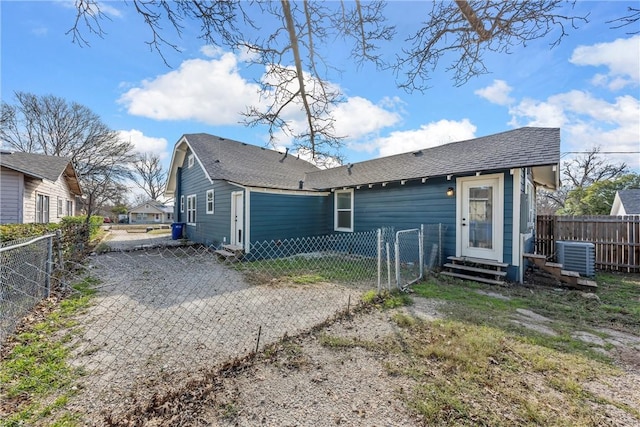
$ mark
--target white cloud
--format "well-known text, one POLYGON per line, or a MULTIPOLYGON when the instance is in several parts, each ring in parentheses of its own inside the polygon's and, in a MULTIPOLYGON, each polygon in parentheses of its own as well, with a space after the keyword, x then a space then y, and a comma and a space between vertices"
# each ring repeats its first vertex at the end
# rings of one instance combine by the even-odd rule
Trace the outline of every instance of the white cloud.
POLYGON ((442 120, 422 125, 419 130, 397 131, 392 132, 386 137, 376 139, 370 144, 359 147, 367 149, 377 149, 379 157, 381 157, 433 147, 452 142, 475 138, 476 127, 467 118, 460 121, 442 120))
POLYGON ((400 113, 391 110, 400 103, 399 99, 384 98, 378 106, 369 100, 361 97, 351 97, 345 102, 340 104, 331 112, 335 120, 335 128, 337 135, 346 136, 350 139, 357 139, 380 130, 397 124, 401 119, 400 113))
POLYGON ((317 156, 314 159, 312 156, 311 150, 302 148, 293 154, 308 162, 313 164, 322 169, 326 169, 340 166, 342 164, 339 159, 334 157, 324 156, 317 156))
MULTIPOLYGON (((544 101, 525 99, 509 110, 512 117, 510 124, 516 127, 525 126, 560 127, 563 133, 562 151, 584 151, 599 145, 603 151, 615 152, 638 152, 640 148, 640 100, 630 95, 617 97, 611 102, 596 97, 586 92, 575 90, 570 92, 553 95, 544 101)), ((633 169, 640 170, 640 156, 635 153, 628 154, 607 154, 607 160, 614 162, 625 162, 633 169)))
POLYGON ((168 143, 165 138, 157 138, 146 136, 140 131, 135 129, 129 130, 121 130, 118 132, 121 139, 133 143, 135 151, 139 153, 151 153, 159 155, 161 159, 167 158, 168 154, 167 149, 168 143))
POLYGON ((494 80, 493 84, 485 88, 479 89, 474 92, 477 95, 495 104, 502 105, 508 105, 514 102, 514 99, 509 96, 512 89, 504 80, 494 80))
POLYGON ((121 11, 118 9, 112 6, 112 2, 108 2, 104 1, 103 2, 99 2, 99 7, 102 12, 108 15, 115 17, 121 17, 122 15, 121 11))
POLYGON ((638 85, 640 81, 640 34, 626 39, 618 39, 609 43, 599 43, 589 46, 580 46, 575 49, 569 61, 575 65, 588 66, 606 66, 609 70, 606 76, 598 73, 592 83, 608 87, 612 90, 618 90, 628 85, 638 85))
MULTIPOLYGON (((130 89, 120 97, 119 102, 126 106, 130 114, 162 120, 196 120, 211 125, 223 125, 236 124, 242 119, 239 112, 244 112, 249 105, 255 105, 260 102, 257 85, 246 81, 238 72, 236 57, 230 53, 224 53, 219 58, 210 60, 194 59, 184 61, 179 69, 157 77, 152 80, 146 80, 138 87, 130 89)), ((209 54, 215 53, 209 50, 209 54)))
MULTIPOLYGON (((257 84, 249 82, 241 76, 238 67, 239 58, 247 58, 246 52, 238 56, 231 53, 226 53, 215 47, 207 46, 200 49, 202 54, 213 59, 192 59, 184 61, 178 69, 145 81, 135 87, 130 86, 118 101, 127 107, 128 113, 160 120, 194 120, 211 125, 237 125, 245 118, 239 114, 251 106, 268 105, 268 95, 259 96, 257 84)), ((397 98, 383 98, 378 105, 363 97, 350 97, 343 102, 329 108, 327 119, 333 118, 336 134, 356 139, 396 124, 401 120, 400 106, 402 102, 397 98)), ((293 135, 307 133, 307 119, 300 101, 291 103, 280 111, 280 118, 286 121, 293 135)), ((274 136, 278 145, 291 145, 293 137, 277 130, 274 136)), ((276 85, 283 72, 271 74, 268 66, 262 77, 263 81, 276 85)), ((308 94, 313 96, 313 90, 319 90, 317 82, 305 73, 308 94)), ((324 85, 328 91, 341 93, 339 86, 330 82, 324 85)), ((290 92, 296 92, 298 87, 297 80, 293 79, 288 82, 290 92)))
MULTIPOLYGON (((111 5, 115 2, 102 1, 98 1, 97 4, 97 8, 91 5, 85 3, 84 6, 86 8, 85 13, 90 16, 97 16, 97 12, 98 8, 102 13, 114 17, 122 17, 122 12, 116 8, 111 5)), ((69 9, 77 10, 76 0, 57 0, 53 3, 63 7, 69 9)))

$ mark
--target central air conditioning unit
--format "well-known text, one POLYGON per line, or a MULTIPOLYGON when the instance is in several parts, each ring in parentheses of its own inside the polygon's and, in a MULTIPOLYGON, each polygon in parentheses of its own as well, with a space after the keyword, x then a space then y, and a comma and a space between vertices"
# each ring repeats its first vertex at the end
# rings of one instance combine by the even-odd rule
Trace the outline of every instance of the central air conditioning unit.
POLYGON ((562 264, 564 270, 577 272, 582 276, 591 277, 595 275, 595 247, 593 243, 586 242, 566 241, 556 241, 556 247, 557 259, 558 263, 562 264))

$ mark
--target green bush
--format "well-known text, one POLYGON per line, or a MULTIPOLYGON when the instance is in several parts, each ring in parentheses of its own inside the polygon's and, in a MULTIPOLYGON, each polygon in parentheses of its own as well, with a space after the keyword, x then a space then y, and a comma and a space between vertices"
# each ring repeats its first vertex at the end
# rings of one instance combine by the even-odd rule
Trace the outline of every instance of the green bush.
MULTIPOLYGON (((62 218, 61 223, 61 229, 64 235, 65 230, 76 230, 82 227, 86 224, 86 217, 82 216, 77 216, 73 217, 66 217, 62 218)), ((91 216, 89 223, 89 239, 91 240, 95 239, 99 235, 100 227, 103 223, 104 218, 101 216, 91 216)))
MULTIPOLYGON (((75 234, 86 224, 86 217, 82 216, 76 216, 74 217, 63 217, 60 223, 55 223, 41 224, 37 223, 21 224, 6 224, 0 225, 0 242, 10 241, 24 238, 37 237, 51 233, 55 233, 58 229, 64 234, 75 234)), ((99 216, 91 216, 89 223, 89 239, 93 240, 99 235, 100 227, 103 223, 103 217, 99 216)))
POLYGON ((38 224, 35 223, 31 224, 6 224, 0 225, 0 241, 2 242, 15 240, 25 238, 42 236, 43 235, 54 232, 60 228, 60 224, 56 224, 52 223, 48 224, 38 224))

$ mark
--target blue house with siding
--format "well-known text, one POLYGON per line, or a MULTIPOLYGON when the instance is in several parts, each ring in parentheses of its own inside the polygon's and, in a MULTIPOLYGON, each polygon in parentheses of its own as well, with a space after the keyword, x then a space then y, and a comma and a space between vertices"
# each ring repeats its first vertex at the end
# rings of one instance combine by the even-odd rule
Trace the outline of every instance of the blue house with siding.
POLYGON ((532 251, 535 222, 535 189, 540 186, 555 190, 559 183, 560 132, 557 128, 525 127, 479 138, 451 143, 435 147, 323 170, 295 156, 207 134, 186 134, 175 144, 165 193, 175 198, 175 221, 186 223, 186 237, 193 241, 215 246, 230 244, 250 254, 252 242, 365 231, 382 227, 415 228, 422 224, 442 223, 450 230, 443 243, 443 255, 486 260, 504 265, 509 280, 521 280, 523 271, 523 253, 532 251))

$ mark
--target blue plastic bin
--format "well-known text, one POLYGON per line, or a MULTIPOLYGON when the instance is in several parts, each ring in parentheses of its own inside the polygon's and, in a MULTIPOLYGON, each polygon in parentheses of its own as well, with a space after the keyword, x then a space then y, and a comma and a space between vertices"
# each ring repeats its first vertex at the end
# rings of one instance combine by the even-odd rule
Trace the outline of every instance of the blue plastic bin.
POLYGON ((185 223, 172 223, 171 228, 172 226, 172 240, 177 240, 182 238, 183 236, 184 229, 185 223))

